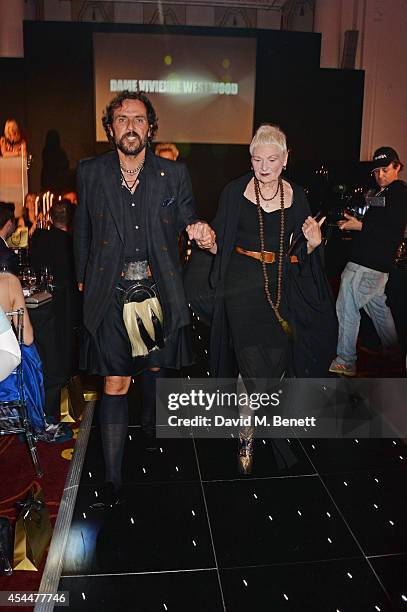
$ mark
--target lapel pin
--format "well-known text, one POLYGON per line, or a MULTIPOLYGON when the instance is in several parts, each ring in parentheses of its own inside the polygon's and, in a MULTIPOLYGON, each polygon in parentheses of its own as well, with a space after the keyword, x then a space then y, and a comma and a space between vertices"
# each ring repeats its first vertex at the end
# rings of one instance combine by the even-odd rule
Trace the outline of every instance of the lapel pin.
POLYGON ((161 176, 165 176, 165 172, 163 171, 161 171, 160 174, 161 176))

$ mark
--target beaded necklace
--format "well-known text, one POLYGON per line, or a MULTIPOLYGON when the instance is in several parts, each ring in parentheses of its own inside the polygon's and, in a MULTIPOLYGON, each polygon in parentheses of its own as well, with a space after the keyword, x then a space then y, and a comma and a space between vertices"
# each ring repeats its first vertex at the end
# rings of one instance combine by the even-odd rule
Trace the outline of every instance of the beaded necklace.
POLYGON ((278 180, 278 185, 275 196, 277 195, 278 190, 280 190, 280 227, 279 246, 278 259, 277 282, 276 299, 274 304, 271 296, 269 286, 269 281, 267 271, 267 265, 264 256, 265 248, 263 212, 260 203, 260 189, 258 179, 254 176, 254 187, 259 225, 259 231, 261 254, 261 260, 264 282, 264 288, 267 300, 274 312, 278 321, 287 335, 292 337, 292 331, 287 321, 280 316, 279 309, 281 301, 284 248, 285 209, 284 208, 284 190, 281 176, 278 180))

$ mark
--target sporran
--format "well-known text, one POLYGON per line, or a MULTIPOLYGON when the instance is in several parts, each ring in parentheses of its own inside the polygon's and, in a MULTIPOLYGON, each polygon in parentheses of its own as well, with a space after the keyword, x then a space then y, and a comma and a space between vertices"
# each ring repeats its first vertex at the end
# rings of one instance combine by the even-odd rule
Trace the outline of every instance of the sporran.
POLYGON ((132 348, 132 357, 146 356, 152 351, 164 348, 163 321, 163 316, 161 306, 155 290, 153 286, 149 286, 140 282, 137 282, 126 290, 123 297, 123 319, 132 348))

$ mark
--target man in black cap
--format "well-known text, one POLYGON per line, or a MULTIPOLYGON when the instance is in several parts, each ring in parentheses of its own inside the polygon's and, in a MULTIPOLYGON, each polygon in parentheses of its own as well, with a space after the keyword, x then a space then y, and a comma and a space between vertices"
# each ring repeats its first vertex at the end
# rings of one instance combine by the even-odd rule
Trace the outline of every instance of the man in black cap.
POLYGON ((390 147, 381 147, 374 152, 371 171, 379 188, 366 200, 370 207, 361 221, 345 212, 345 219, 339 222, 340 229, 355 231, 351 245, 350 260, 343 271, 336 307, 339 324, 337 355, 330 367, 330 372, 351 376, 356 375, 356 345, 360 321, 360 309, 364 309, 372 320, 381 341, 384 351, 390 352, 397 348, 398 342, 393 318, 386 301, 385 288, 390 271, 394 265, 396 250, 402 239, 407 221, 407 184, 397 178, 403 167, 396 151, 390 147))

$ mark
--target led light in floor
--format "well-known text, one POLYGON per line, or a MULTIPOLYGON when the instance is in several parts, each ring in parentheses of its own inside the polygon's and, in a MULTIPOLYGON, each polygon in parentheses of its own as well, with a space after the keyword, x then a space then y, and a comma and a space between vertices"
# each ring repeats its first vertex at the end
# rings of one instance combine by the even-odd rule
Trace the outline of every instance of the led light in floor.
POLYGON ((402 600, 406 602, 407 602, 407 597, 404 593, 402 596, 402 600))
POLYGON ((326 512, 326 515, 330 518, 331 518, 331 514, 328 512, 326 512))
POLYGON ((273 521, 273 517, 270 515, 268 515, 269 520, 272 521, 273 521))
POLYGON ((244 579, 243 578, 243 583, 245 586, 246 588, 248 585, 248 584, 246 580, 244 579))
POLYGON ((193 546, 196 547, 197 545, 195 540, 192 540, 193 546))
POLYGON ((332 542, 331 538, 328 537, 328 541, 331 545, 332 543, 332 542))
POLYGON ((349 572, 347 572, 347 576, 351 579, 353 578, 352 574, 349 572))
POLYGON ((86 597, 84 592, 82 592, 82 595, 81 593, 83 600, 86 600, 86 597))
POLYGON ((300 516, 302 516, 302 514, 300 510, 297 510, 297 514, 300 516))
POLYGON ((284 592, 283 595, 286 601, 288 601, 289 598, 288 597, 284 592))
POLYGON ((257 499, 258 499, 257 494, 255 493, 253 493, 254 498, 257 499))
POLYGON ((192 512, 192 516, 195 516, 195 511, 194 510, 190 511, 192 512))
POLYGON ((374 508, 377 509, 378 509, 378 505, 377 504, 373 504, 374 508))
POLYGON ((347 488, 348 484, 346 481, 345 482, 344 480, 344 484, 347 488))
POLYGON ((389 520, 390 525, 394 526, 396 524, 391 520, 389 520))
POLYGON ((130 517, 130 521, 133 526, 135 523, 134 518, 132 517, 130 517))

